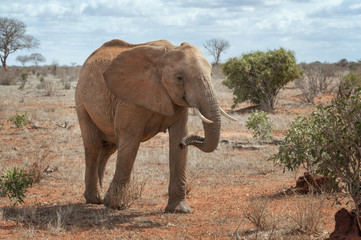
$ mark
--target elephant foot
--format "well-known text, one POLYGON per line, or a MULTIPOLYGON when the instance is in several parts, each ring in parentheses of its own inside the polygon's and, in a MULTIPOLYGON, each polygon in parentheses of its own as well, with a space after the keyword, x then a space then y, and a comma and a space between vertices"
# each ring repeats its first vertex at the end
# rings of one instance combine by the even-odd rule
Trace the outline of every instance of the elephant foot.
POLYGON ((91 194, 86 192, 85 191, 84 196, 86 200, 86 204, 102 204, 103 202, 102 197, 101 199, 100 193, 95 193, 91 194))
POLYGON ((130 204, 126 204, 126 197, 124 197, 125 195, 124 196, 125 187, 114 187, 111 185, 107 193, 104 198, 104 205, 109 208, 117 210, 122 210, 126 209, 129 205, 130 204))
POLYGON ((191 209, 190 208, 185 201, 186 200, 181 200, 183 201, 177 202, 168 203, 167 208, 166 206, 165 212, 172 213, 182 213, 184 214, 191 213, 191 209))

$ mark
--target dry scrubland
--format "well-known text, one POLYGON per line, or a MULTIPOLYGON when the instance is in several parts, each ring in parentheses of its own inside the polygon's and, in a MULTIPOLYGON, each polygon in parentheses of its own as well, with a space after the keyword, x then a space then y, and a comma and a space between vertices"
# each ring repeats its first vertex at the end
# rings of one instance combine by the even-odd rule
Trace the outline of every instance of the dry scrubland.
MULTIPOLYGON (((169 175, 168 164, 168 134, 160 134, 148 141, 141 144, 135 164, 132 191, 137 191, 145 183, 141 197, 127 210, 119 211, 108 209, 101 205, 86 205, 83 197, 84 153, 75 111, 74 94, 79 67, 58 67, 55 72, 49 67, 36 68, 23 87, 20 80, 13 85, 0 85, 0 171, 17 166, 39 174, 42 179, 30 188, 24 205, 13 206, 11 201, 4 197, 0 199, 0 239, 236 239, 236 231, 240 238, 255 239, 325 239, 334 229, 334 213, 342 207, 333 201, 334 195, 327 194, 302 196, 294 194, 286 195, 284 190, 295 185, 295 179, 303 173, 283 172, 283 168, 274 166, 265 160, 277 151, 278 146, 273 144, 264 144, 254 148, 233 148, 234 144, 241 142, 244 145, 260 145, 252 137, 252 133, 246 130, 245 123, 250 113, 235 113, 231 111, 233 93, 221 84, 223 77, 219 69, 214 69, 214 86, 222 106, 240 121, 230 122, 223 118, 221 138, 223 140, 215 152, 207 154, 192 147, 189 147, 188 202, 194 213, 185 215, 163 213, 167 200, 167 192, 169 175), (25 129, 18 129, 8 120, 18 113, 27 113, 28 123, 25 129)), ((305 114, 314 110, 314 105, 301 103, 301 91, 292 83, 281 91, 276 111, 269 115, 273 122, 273 137, 280 140, 289 123, 299 114, 305 114)), ((115 154, 109 161, 105 175, 105 190, 109 186, 115 167, 115 154)), ((202 133, 202 124, 198 118, 192 115, 189 119, 190 133, 202 133)), ((316 98, 316 103, 329 100, 332 94, 325 94, 316 98)), ((241 109, 250 105, 242 103, 241 109)), ((18 71, 18 77, 22 71, 18 71)))

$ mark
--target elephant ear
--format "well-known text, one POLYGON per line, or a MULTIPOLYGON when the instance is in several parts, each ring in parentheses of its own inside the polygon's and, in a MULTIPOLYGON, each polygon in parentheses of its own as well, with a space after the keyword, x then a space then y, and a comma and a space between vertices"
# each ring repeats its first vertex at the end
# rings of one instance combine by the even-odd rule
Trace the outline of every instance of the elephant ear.
POLYGON ((144 107, 150 110, 169 116, 174 115, 174 111, 173 104, 161 81, 161 75, 158 69, 159 67, 154 60, 166 53, 165 52, 164 47, 144 46, 138 46, 122 52, 112 61, 103 74, 106 83, 109 90, 118 98, 144 107))

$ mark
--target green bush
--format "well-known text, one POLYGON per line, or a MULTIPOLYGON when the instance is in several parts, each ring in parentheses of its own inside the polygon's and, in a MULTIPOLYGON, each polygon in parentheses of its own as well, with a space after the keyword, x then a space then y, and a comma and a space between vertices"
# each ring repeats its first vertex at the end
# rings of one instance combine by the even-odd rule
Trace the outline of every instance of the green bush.
POLYGON ((309 167, 314 173, 322 175, 330 179, 332 185, 335 189, 343 189, 353 200, 358 214, 360 214, 361 204, 361 134, 361 92, 359 91, 349 98, 335 98, 329 105, 325 106, 320 105, 314 113, 308 117, 300 118, 296 119, 286 134, 285 139, 279 149, 279 152, 270 159, 283 165, 290 170, 294 170, 298 168, 303 164, 309 165, 309 167))
POLYGON ((300 168, 301 166, 307 170, 310 174, 314 175, 316 170, 315 169, 316 160, 322 158, 322 153, 321 146, 318 145, 322 138, 322 134, 319 129, 317 124, 314 120, 313 116, 308 116, 304 117, 297 117, 291 124, 289 130, 285 133, 285 137, 280 147, 279 146, 279 151, 272 159, 275 163, 279 163, 289 170, 294 171, 300 168))
POLYGON ((341 81, 340 82, 338 92, 338 97, 341 98, 348 98, 353 94, 354 94, 357 89, 361 88, 361 74, 359 73, 350 73, 346 75, 345 75, 341 81))
POLYGON ((249 100, 251 103, 261 105, 261 108, 265 110, 273 110, 277 96, 281 88, 291 81, 302 76, 302 71, 298 68, 293 52, 280 48, 281 49, 266 52, 258 51, 250 53, 244 54, 240 57, 235 57, 230 59, 222 65, 222 69, 227 78, 223 83, 224 85, 233 90, 234 100, 233 108, 239 103, 249 100))
POLYGON ((28 78, 28 73, 26 72, 22 72, 21 75, 21 82, 22 82, 20 86, 19 87, 20 90, 23 90, 25 86, 26 82, 28 78))
POLYGON ((253 137, 255 138, 259 138, 262 140, 271 140, 272 138, 272 128, 271 121, 266 113, 262 111, 256 111, 251 114, 251 116, 247 119, 246 124, 246 126, 248 129, 253 131, 254 133, 253 137))
POLYGON ((24 83, 28 78, 28 73, 26 72, 22 72, 21 75, 21 79, 24 83))
POLYGON ((17 168, 13 168, 13 170, 7 170, 7 173, 1 176, 0 179, 0 195, 3 197, 7 195, 9 199, 16 198, 17 200, 14 205, 18 203, 20 204, 24 203, 24 198, 26 198, 25 193, 27 192, 27 188, 31 186, 32 186, 33 181, 32 176, 33 175, 25 173, 23 169, 17 168))
POLYGON ((26 127, 27 123, 27 119, 28 117, 26 113, 21 113, 23 114, 17 114, 12 118, 9 120, 12 122, 16 125, 17 128, 22 129, 25 127, 26 127))

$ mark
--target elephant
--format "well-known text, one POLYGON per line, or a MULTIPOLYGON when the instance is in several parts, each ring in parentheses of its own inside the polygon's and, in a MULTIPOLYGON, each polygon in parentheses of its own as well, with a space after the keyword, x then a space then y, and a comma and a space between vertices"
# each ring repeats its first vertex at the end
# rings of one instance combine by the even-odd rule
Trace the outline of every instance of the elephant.
POLYGON ((88 204, 103 204, 107 207, 114 209, 124 209, 121 202, 122 190, 129 182, 134 163, 140 143, 148 140, 160 132, 169 132, 169 157, 170 179, 168 191, 168 203, 164 211, 174 213, 188 213, 192 211, 185 200, 186 188, 187 146, 192 145, 205 152, 213 152, 219 143, 221 123, 221 114, 233 119, 220 108, 211 81, 212 66, 203 55, 200 49, 188 43, 183 43, 178 47, 166 40, 162 40, 138 44, 131 44, 121 40, 115 39, 105 43, 88 57, 81 69, 75 93, 76 110, 85 152, 85 189, 84 196, 88 204), (105 167, 110 156, 117 151, 116 169, 108 190, 102 199, 101 192, 105 167), (193 108, 197 115, 203 120, 204 137, 196 135, 188 135, 187 121, 189 108, 193 108))

